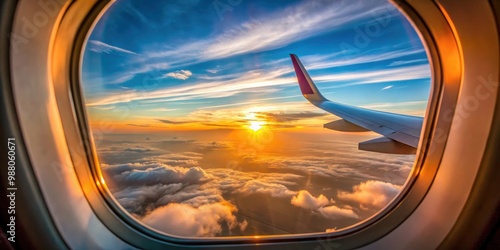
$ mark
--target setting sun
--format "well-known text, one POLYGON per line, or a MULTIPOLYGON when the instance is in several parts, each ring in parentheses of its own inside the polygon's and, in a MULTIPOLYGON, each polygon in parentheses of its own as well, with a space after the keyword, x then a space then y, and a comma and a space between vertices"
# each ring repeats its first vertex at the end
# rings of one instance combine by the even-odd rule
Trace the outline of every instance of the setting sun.
POLYGON ((252 130, 256 132, 256 131, 260 130, 263 126, 263 122, 259 121, 251 121, 249 127, 252 130))

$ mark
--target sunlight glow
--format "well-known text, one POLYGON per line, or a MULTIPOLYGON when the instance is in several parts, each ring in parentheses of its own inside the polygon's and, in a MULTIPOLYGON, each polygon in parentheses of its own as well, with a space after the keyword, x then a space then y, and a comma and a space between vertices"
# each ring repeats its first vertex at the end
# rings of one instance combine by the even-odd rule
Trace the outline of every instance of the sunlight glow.
POLYGON ((256 132, 256 131, 260 130, 263 126, 264 125, 263 122, 259 121, 251 121, 249 127, 252 130, 256 132))

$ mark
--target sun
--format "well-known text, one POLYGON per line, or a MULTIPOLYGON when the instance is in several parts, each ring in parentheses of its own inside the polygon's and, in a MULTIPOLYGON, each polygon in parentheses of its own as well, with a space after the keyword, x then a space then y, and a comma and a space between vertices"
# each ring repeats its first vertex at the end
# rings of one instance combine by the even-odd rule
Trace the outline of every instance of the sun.
POLYGON ((255 132, 256 132, 262 128, 263 126, 263 122, 259 121, 250 121, 250 123, 249 128, 255 132))

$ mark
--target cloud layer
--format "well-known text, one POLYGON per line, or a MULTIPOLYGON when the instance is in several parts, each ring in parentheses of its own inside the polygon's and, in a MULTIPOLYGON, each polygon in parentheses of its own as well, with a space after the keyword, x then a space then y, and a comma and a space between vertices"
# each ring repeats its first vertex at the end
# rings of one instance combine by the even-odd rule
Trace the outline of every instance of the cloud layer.
MULTIPOLYGON (((131 162, 127 163, 101 164, 107 183, 115 198, 127 211, 146 224, 158 230, 177 236, 194 236, 207 237, 225 235, 247 235, 247 227, 257 230, 272 227, 291 229, 293 222, 286 220, 287 225, 279 224, 284 222, 272 222, 274 218, 279 220, 282 212, 301 214, 307 220, 320 220, 322 224, 315 231, 323 231, 333 228, 341 228, 368 217, 389 202, 401 189, 400 185, 392 184, 387 180, 404 180, 405 176, 400 168, 409 161, 400 155, 390 158, 385 155, 360 153, 354 146, 351 150, 339 141, 331 144, 319 141, 309 144, 297 140, 294 145, 289 145, 279 150, 270 148, 271 152, 261 151, 257 157, 244 157, 234 164, 229 164, 224 167, 217 160, 227 163, 225 159, 239 155, 237 146, 233 146, 231 142, 218 141, 206 142, 175 136, 167 139, 153 135, 141 136, 149 140, 132 143, 128 140, 120 145, 118 140, 109 138, 100 148, 100 155, 106 159, 114 155, 121 155, 118 160, 131 162), (398 175, 383 175, 396 171, 398 175), (261 221, 266 221, 266 226, 262 228, 261 221), (331 165, 330 161, 337 162, 335 166, 331 165), (205 157, 210 157, 211 161, 206 161, 205 157)), ((307 142, 312 139, 309 134, 307 142)), ((307 226, 314 227, 314 223, 307 226)))

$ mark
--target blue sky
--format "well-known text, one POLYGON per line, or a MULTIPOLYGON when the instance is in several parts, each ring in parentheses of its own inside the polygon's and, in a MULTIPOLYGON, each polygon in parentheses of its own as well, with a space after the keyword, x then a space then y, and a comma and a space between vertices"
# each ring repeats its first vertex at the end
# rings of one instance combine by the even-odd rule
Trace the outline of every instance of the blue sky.
MULTIPOLYGON (((130 111, 123 122, 149 126, 162 126, 161 119, 167 119, 175 124, 190 124, 203 122, 207 112, 236 113, 248 113, 248 109, 278 113, 323 112, 310 105, 301 95, 289 57, 290 53, 297 54, 324 95, 334 101, 371 108, 423 116, 430 89, 430 70, 425 51, 414 29, 396 8, 386 1, 199 1, 141 1, 121 0, 113 4, 96 25, 85 48, 82 70, 83 88, 91 116, 105 116, 119 119, 117 109, 124 108, 130 111)), ((239 116, 234 116, 222 118, 237 120, 239 116)))

